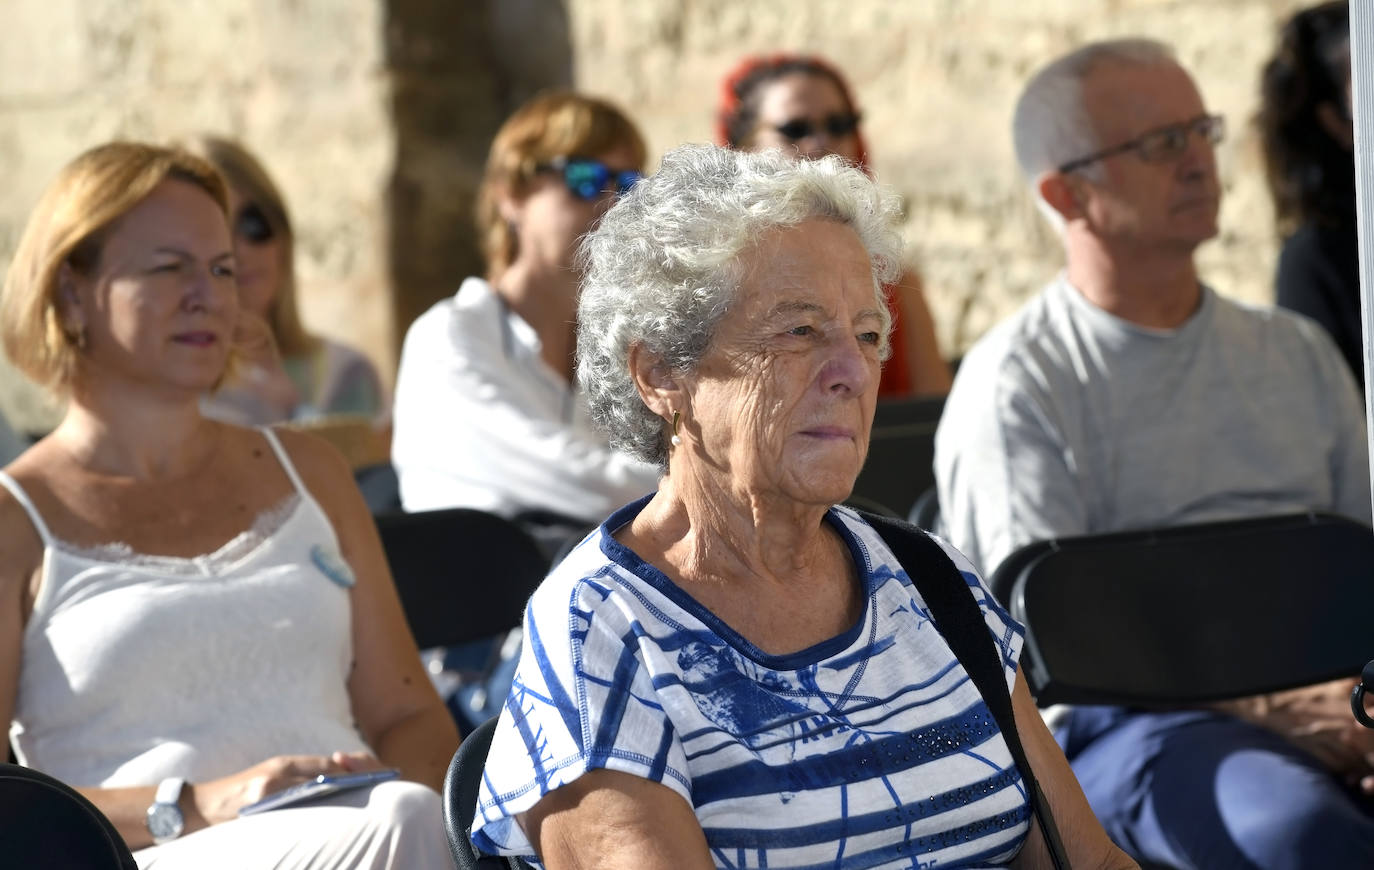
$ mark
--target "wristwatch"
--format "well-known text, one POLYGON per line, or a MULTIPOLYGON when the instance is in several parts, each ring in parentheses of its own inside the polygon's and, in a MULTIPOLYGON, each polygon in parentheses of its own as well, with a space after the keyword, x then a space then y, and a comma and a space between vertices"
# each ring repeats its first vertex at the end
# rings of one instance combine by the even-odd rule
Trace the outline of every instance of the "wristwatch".
POLYGON ((185 782, 183 778, 172 777, 162 780, 156 791, 153 804, 147 809, 146 824, 155 844, 160 845, 175 839, 183 833, 185 822, 179 801, 185 782))

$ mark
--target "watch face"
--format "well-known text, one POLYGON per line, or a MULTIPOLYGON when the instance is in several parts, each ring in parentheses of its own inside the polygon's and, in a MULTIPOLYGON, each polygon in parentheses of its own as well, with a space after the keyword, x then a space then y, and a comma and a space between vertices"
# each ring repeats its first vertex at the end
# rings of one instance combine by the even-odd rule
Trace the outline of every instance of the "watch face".
POLYGON ((181 834, 184 826, 183 814, 176 804, 157 803, 148 809, 147 822, 148 828, 156 843, 176 838, 181 834))

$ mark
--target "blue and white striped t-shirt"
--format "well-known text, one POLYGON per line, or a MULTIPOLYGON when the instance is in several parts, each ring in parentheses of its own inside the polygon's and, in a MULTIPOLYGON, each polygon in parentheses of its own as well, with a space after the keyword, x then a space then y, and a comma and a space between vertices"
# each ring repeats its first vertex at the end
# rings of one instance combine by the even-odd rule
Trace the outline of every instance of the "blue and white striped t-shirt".
MULTIPOLYGON (((1020 775, 987 706, 933 624, 907 574, 875 531, 847 508, 833 508, 826 517, 846 541, 868 595, 863 618, 846 633, 785 657, 768 655, 747 641, 610 535, 642 510, 647 498, 621 509, 568 556, 533 595, 525 616, 525 644, 484 771, 472 838, 483 852, 528 855, 534 851, 513 817, 589 769, 606 768, 646 777, 679 792, 694 808, 718 868, 887 868, 1000 866, 1015 856, 1027 834, 1030 814, 1020 775)), ((1024 631, 994 600, 966 559, 941 542, 966 579, 1001 653, 1009 686, 1013 684, 1024 631)))

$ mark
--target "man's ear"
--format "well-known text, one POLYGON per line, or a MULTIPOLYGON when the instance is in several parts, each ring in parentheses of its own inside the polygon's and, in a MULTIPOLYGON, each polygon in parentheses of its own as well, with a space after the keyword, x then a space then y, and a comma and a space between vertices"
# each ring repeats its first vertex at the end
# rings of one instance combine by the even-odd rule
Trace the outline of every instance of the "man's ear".
POLYGON ((631 345, 628 355, 629 372, 644 403, 657 415, 666 420, 671 419, 673 411, 685 411, 686 397, 680 379, 659 355, 651 352, 640 343, 631 345))
POLYGON ((1036 183, 1036 188, 1042 199, 1067 223, 1084 216, 1084 209, 1081 201, 1080 180, 1068 173, 1051 171, 1041 174, 1036 183))

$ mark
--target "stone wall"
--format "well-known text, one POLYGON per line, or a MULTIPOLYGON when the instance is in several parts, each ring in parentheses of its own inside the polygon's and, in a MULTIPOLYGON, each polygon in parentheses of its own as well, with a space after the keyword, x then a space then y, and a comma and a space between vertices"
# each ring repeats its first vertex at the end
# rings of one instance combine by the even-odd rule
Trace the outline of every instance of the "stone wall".
MULTIPOLYGON (((617 101, 642 123, 654 156, 682 141, 708 141, 719 78, 743 53, 784 49, 822 52, 849 73, 861 102, 876 175, 906 198, 908 254, 925 276, 944 351, 954 356, 1051 276, 1061 260, 1056 243, 1040 226, 1016 173, 1008 133, 1011 105, 1024 78, 1042 62, 1086 39, 1140 33, 1174 42, 1212 108, 1227 114, 1231 133, 1220 154, 1226 190, 1222 236, 1200 252, 1205 274, 1224 294, 1268 301, 1276 244, 1249 119, 1253 112, 1259 65, 1273 45, 1278 22, 1301 4, 1290 0, 533 0, 6 0, 6 37, 0 45, 0 271, 7 265, 29 209, 58 168, 86 147, 117 136, 163 140, 200 129, 235 136, 260 155, 281 186, 296 217, 302 308, 308 325, 369 350, 390 375, 400 334, 413 316, 480 267, 470 229, 471 202, 488 140, 504 115, 537 89, 569 82, 617 101)), ((0 409, 31 429, 32 401, 0 389, 0 409)))
MULTIPOLYGON (((6 0, 0 70, 0 270, 8 264, 29 210, 60 167, 89 147, 118 137, 162 142, 200 130, 238 138, 262 159, 290 205, 297 234, 297 267, 306 322, 365 347, 387 362, 391 353, 391 322, 384 254, 384 213, 379 206, 392 166, 393 140, 383 72, 383 10, 374 3, 316 0, 6 0)), ((4 390, 3 410, 26 430, 41 429, 52 417, 37 410, 30 393, 4 390)))
POLYGON ((1223 234, 1199 252, 1204 274, 1223 293, 1253 301, 1271 301, 1276 243, 1270 206, 1249 121, 1256 106, 1259 67, 1274 45, 1280 21, 1303 4, 1286 0, 877 0, 686 0, 676 3, 635 0, 571 0, 577 83, 618 99, 644 124, 653 150, 660 152, 681 141, 710 141, 713 108, 721 76, 745 53, 789 50, 821 52, 849 74, 865 116, 865 132, 876 176, 899 191, 906 202, 908 255, 923 273, 944 352, 955 356, 1052 276, 1063 262, 1057 241, 1040 221, 1017 172, 1009 134, 1011 110, 1022 83, 1038 66, 1084 41, 1120 35, 1145 35, 1171 42, 1195 77, 1209 107, 1226 115, 1230 131, 1218 154, 1226 192, 1222 213, 1223 234))

